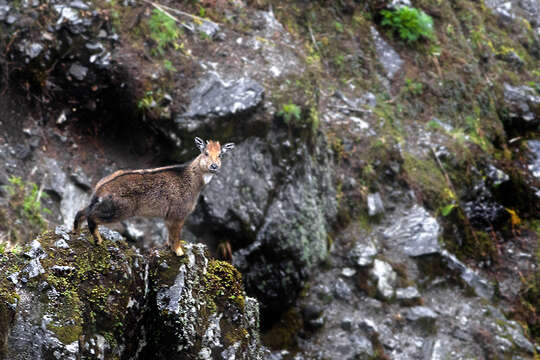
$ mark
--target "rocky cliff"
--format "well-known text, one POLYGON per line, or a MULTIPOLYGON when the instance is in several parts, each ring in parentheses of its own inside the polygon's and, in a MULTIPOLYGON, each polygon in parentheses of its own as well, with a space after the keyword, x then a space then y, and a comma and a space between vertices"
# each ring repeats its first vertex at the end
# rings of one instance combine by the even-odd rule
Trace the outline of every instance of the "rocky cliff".
POLYGON ((534 358, 540 334, 538 307, 539 168, 540 82, 540 8, 536 1, 351 1, 66 1, 0 1, 0 126, 0 220, 2 265, 7 277, 2 278, 2 351, 46 357, 48 350, 61 356, 144 358, 150 354, 160 357, 308 359, 345 358, 534 358), (76 240, 61 230, 41 234, 59 224, 70 226, 75 212, 88 200, 93 183, 118 168, 142 168, 186 161, 195 156, 194 136, 238 144, 223 160, 222 172, 205 189, 182 234, 190 244, 190 257, 177 259, 151 249, 165 244, 167 234, 162 221, 135 219, 117 224, 105 248, 95 248, 84 236, 76 240), (212 260, 230 246, 234 254, 230 265, 212 260), (261 341, 270 351, 259 350, 256 300, 261 308, 261 341), (68 247, 56 247, 61 237, 68 247))

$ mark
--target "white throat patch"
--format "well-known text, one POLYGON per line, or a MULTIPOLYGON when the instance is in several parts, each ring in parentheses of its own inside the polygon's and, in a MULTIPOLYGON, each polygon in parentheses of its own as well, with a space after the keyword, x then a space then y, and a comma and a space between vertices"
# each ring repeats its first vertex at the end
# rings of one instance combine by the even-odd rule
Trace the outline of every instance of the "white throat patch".
POLYGON ((205 185, 209 183, 213 177, 215 175, 210 173, 206 173, 204 174, 203 175, 203 180, 205 185))

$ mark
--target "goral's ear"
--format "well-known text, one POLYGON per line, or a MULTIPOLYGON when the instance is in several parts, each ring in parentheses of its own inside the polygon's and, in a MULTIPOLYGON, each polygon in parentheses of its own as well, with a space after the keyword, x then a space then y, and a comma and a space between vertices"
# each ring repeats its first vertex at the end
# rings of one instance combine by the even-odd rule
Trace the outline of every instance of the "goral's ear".
POLYGON ((194 140, 197 147, 201 152, 203 152, 205 148, 205 144, 203 140, 201 138, 197 137, 196 136, 194 140))
POLYGON ((228 143, 224 145, 223 145, 221 149, 221 154, 223 154, 227 152, 228 151, 232 150, 235 146, 235 144, 233 143, 228 143))

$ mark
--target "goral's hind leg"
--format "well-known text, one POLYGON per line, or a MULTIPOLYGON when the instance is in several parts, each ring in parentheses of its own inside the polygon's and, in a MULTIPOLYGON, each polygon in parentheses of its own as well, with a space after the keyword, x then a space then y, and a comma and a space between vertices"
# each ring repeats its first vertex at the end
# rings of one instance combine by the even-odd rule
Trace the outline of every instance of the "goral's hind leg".
POLYGON ((98 229, 98 225, 93 219, 89 218, 87 220, 89 230, 93 237, 94 241, 97 245, 101 245, 102 243, 102 239, 98 229))
POLYGON ((184 221, 174 220, 176 221, 167 221, 168 232, 169 238, 168 242, 171 249, 178 256, 184 255, 184 251, 181 244, 180 234, 184 223, 184 221))

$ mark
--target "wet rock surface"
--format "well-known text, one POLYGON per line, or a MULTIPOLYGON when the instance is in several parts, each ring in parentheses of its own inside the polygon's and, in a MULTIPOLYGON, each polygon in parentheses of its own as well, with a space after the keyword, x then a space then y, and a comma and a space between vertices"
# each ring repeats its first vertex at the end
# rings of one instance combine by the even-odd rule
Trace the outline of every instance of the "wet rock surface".
POLYGON ((9 254, 0 258, 0 266, 4 275, 0 300, 2 306, 8 306, 9 311, 2 311, 2 338, 7 340, 2 346, 0 353, 8 359, 46 359, 52 357, 67 359, 85 357, 109 359, 123 357, 145 358, 149 356, 181 356, 185 358, 215 358, 223 352, 228 358, 245 359, 260 359, 262 355, 258 332, 258 302, 244 295, 241 276, 230 264, 208 259, 204 245, 186 245, 186 257, 180 258, 165 250, 146 258, 128 246, 118 233, 102 232, 105 239, 103 246, 87 251, 92 244, 88 242, 88 233, 77 237, 70 236, 60 227, 55 233, 47 232, 33 242, 26 255, 9 254), (60 241, 64 242, 69 246, 51 247, 60 241), (205 334, 201 344, 199 334, 205 334))

